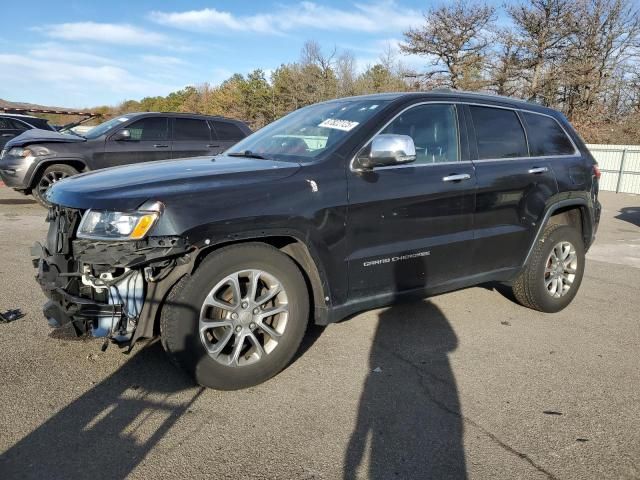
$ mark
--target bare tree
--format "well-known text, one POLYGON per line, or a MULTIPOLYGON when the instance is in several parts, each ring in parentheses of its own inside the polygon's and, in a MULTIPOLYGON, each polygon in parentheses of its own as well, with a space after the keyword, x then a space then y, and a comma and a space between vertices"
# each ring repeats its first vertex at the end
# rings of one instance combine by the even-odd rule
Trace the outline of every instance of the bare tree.
POLYGON ((495 9, 485 4, 470 3, 465 0, 457 0, 455 3, 430 9, 425 15, 425 25, 416 29, 410 29, 404 33, 405 42, 399 46, 403 53, 425 56, 430 59, 430 69, 422 75, 429 79, 436 77, 453 88, 470 89, 477 89, 484 86, 483 73, 486 66, 486 54, 489 44, 489 31, 495 19, 495 9))
POLYGON ((513 23, 522 53, 523 67, 528 70, 529 83, 524 93, 525 98, 542 100, 545 104, 551 104, 552 100, 543 96, 545 89, 545 81, 554 77, 554 67, 568 45, 570 36, 575 30, 576 0, 528 0, 525 4, 507 6, 507 12, 513 23))
POLYGON ((523 64, 521 46, 514 32, 509 29, 502 28, 496 32, 496 49, 489 67, 489 73, 491 80, 491 87, 498 95, 513 96, 522 96, 523 79, 522 72, 523 64))
POLYGON ((354 55, 349 51, 345 51, 339 55, 336 61, 335 67, 338 84, 338 96, 350 96, 356 94, 355 84, 357 75, 356 66, 356 61, 354 55))
POLYGON ((566 111, 571 116, 588 114, 606 98, 612 101, 611 92, 626 78, 627 64, 637 54, 640 43, 640 11, 628 0, 582 0, 577 4, 575 30, 570 39, 570 46, 567 50, 567 61, 565 65, 567 76, 565 86, 566 92, 566 111))

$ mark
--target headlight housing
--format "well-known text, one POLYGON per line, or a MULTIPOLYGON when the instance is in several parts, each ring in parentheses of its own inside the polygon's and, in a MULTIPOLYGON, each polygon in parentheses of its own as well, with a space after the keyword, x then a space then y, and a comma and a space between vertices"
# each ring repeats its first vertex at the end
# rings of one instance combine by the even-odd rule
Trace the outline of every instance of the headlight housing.
POLYGON ((155 224, 162 213, 159 207, 157 210, 141 210, 133 212, 120 212, 93 210, 86 211, 81 220, 77 235, 80 238, 103 240, 138 240, 143 239, 155 224))
POLYGON ((16 147, 12 148, 8 151, 8 155, 18 157, 30 157, 43 156, 51 154, 51 152, 48 148, 41 146, 35 145, 31 145, 27 147, 16 147))

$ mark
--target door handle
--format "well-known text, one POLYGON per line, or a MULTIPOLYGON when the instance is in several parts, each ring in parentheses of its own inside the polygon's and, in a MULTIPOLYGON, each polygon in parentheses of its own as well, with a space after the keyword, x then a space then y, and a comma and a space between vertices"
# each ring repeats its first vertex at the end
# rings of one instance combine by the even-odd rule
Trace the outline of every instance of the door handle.
POLYGON ((217 148, 221 146, 218 144, 208 144, 207 147, 210 148, 217 148))
POLYGON ((467 180, 471 178, 472 177, 468 174, 451 174, 453 175, 446 176, 442 178, 443 183, 444 182, 453 182, 467 180))
POLYGON ((156 148, 167 148, 170 146, 166 144, 154 144, 153 147, 156 148))
POLYGON ((535 167, 528 170, 529 175, 530 174, 537 174, 544 173, 548 172, 548 167, 535 167))
POLYGON ((15 135, 16 134, 12 134, 8 133, 10 134, 3 134, 0 136, 5 137, 14 137, 15 135))

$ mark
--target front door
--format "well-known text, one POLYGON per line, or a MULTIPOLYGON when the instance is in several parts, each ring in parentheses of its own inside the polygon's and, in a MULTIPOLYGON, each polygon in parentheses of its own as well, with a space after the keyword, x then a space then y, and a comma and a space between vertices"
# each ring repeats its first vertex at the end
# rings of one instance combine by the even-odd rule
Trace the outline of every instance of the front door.
POLYGON ((380 133, 404 134, 412 137, 416 146, 417 160, 410 164, 377 168, 369 172, 348 171, 349 193, 349 205, 347 226, 349 246, 349 289, 351 299, 362 297, 436 287, 466 276, 471 258, 475 188, 475 176, 473 164, 469 161, 465 135, 460 135, 458 106, 451 104, 433 103, 413 106, 397 116, 380 133))
POLYGON ((474 253, 473 258, 474 273, 481 274, 499 270, 516 269, 521 265, 536 234, 538 223, 542 217, 549 198, 558 192, 550 158, 530 156, 526 135, 518 113, 511 109, 469 105, 468 112, 471 149, 475 159, 477 182, 474 253))
POLYGON ((103 160, 99 163, 100 168, 167 159, 171 158, 172 143, 169 136, 169 126, 167 117, 152 116, 141 119, 121 128, 130 130, 131 137, 127 140, 114 140, 113 135, 106 140, 103 160))

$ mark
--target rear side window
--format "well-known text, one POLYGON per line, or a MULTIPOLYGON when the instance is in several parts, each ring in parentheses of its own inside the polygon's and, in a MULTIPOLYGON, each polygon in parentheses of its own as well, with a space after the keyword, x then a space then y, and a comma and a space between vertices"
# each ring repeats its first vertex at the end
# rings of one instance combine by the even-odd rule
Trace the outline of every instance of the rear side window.
POLYGON ((455 162, 459 160, 456 111, 454 105, 440 104, 431 104, 413 107, 402 113, 391 122, 381 133, 407 135, 413 139, 416 150, 416 164, 427 164, 449 162, 455 162))
POLYGON ((479 159, 498 159, 520 157, 528 157, 528 151, 525 133, 517 115, 513 110, 487 107, 469 106, 476 136, 479 159))
POLYGON ((527 125, 530 152, 532 156, 542 156, 569 155, 574 153, 574 147, 570 140, 557 121, 550 117, 542 115, 530 113, 522 113, 527 125))
POLYGON ((235 141, 243 139, 246 136, 242 130, 236 125, 232 123, 228 122, 216 121, 212 121, 211 124, 213 125, 215 133, 217 134, 217 139, 223 141, 235 141))
POLYGON ((31 128, 28 127, 28 126, 23 123, 19 121, 14 120, 10 120, 10 121, 13 125, 13 128, 17 130, 25 131, 31 128))
POLYGON ((211 141, 210 128, 205 120, 182 118, 175 118, 174 136, 174 140, 179 141, 211 141))
POLYGON ((168 140, 168 119, 165 117, 149 117, 144 119, 136 121, 126 128, 130 131, 132 140, 143 141, 151 141, 168 140))

